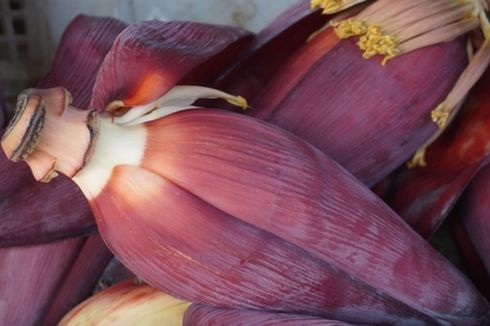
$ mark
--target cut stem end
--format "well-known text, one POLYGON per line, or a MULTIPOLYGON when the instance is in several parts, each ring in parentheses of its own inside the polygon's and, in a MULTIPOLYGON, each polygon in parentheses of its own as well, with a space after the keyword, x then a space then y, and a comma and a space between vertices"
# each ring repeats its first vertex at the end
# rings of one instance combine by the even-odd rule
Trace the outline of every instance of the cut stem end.
POLYGON ((88 124, 93 125, 93 114, 87 111, 82 111, 69 105, 71 101, 71 95, 63 88, 55 88, 47 90, 32 89, 25 91, 19 96, 15 114, 1 140, 1 145, 7 157, 14 161, 24 160, 29 166, 36 180, 47 182, 57 176, 57 171, 71 177, 86 163, 86 157, 96 132, 94 128, 88 124))

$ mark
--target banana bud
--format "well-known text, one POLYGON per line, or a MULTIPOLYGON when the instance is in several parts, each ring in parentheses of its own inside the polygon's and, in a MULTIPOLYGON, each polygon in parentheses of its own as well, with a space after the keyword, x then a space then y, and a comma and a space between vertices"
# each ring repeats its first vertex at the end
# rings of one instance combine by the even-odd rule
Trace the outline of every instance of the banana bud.
POLYGON ((477 324, 486 319, 489 306, 467 279, 436 252, 378 198, 346 171, 325 155, 304 141, 265 122, 230 112, 182 107, 180 112, 168 111, 166 95, 148 105, 155 110, 137 110, 140 114, 127 120, 114 118, 109 112, 81 111, 69 105, 60 108, 62 92, 54 88, 41 94, 34 90, 27 94, 2 141, 3 149, 26 160, 35 175, 44 175, 46 156, 55 158, 54 170, 71 177, 89 200, 102 236, 111 250, 130 270, 153 286, 191 301, 227 308, 262 309, 318 315, 358 323, 435 322, 477 324), (78 144, 67 146, 47 142, 60 133, 78 136, 78 144), (421 283, 426 291, 418 291, 421 283), (54 104, 41 106, 37 103, 54 104))

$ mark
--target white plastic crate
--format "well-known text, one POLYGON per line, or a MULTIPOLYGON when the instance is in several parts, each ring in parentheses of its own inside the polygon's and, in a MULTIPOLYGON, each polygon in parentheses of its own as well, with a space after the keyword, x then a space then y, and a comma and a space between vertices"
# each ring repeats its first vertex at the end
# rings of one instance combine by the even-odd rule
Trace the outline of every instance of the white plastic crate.
POLYGON ((19 91, 34 84, 41 74, 49 65, 50 49, 52 45, 47 27, 47 18, 43 15, 39 15, 41 2, 29 0, 0 0, 0 79, 4 86, 5 94, 9 103, 12 103, 19 91))

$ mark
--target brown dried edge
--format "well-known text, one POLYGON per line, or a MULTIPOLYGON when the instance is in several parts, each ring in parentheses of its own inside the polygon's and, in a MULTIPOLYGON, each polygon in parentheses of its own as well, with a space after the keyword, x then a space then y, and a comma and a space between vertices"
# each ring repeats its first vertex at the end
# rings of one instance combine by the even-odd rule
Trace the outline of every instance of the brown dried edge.
MULTIPOLYGON (((37 144, 39 137, 44 125, 45 109, 41 100, 34 112, 34 113, 24 134, 20 143, 14 151, 10 159, 13 161, 25 160, 28 156, 33 151, 37 144)), ((33 94, 31 90, 26 90, 19 95, 13 119, 10 121, 2 138, 5 139, 12 131, 25 111, 30 100, 33 94)))

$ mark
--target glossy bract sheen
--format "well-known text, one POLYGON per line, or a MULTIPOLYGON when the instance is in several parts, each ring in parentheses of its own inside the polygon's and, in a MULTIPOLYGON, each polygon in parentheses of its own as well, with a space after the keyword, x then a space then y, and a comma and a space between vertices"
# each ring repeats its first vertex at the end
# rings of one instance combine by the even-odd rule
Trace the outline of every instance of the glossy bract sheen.
POLYGON ((329 29, 317 35, 300 49, 274 78, 249 113, 282 127, 301 137, 329 155, 366 184, 372 185, 400 165, 437 130, 430 118, 430 113, 448 93, 466 64, 465 44, 459 40, 418 50, 393 59, 385 66, 381 66, 379 60, 372 59, 368 60, 363 59, 354 41, 337 39, 333 31, 329 29))
POLYGON ((100 193, 94 193, 89 178, 75 178, 85 193, 89 195, 99 228, 109 247, 124 264, 149 283, 170 293, 188 300, 224 307, 259 308, 312 314, 354 322, 389 323, 418 320, 428 323, 436 321, 478 323, 489 307, 467 280, 435 251, 379 199, 346 171, 318 150, 294 136, 264 122, 232 113, 209 110, 189 110, 144 124, 146 139, 145 150, 139 166, 121 165, 114 168, 109 180, 100 193), (424 284, 424 291, 420 291, 419 284, 424 284))

